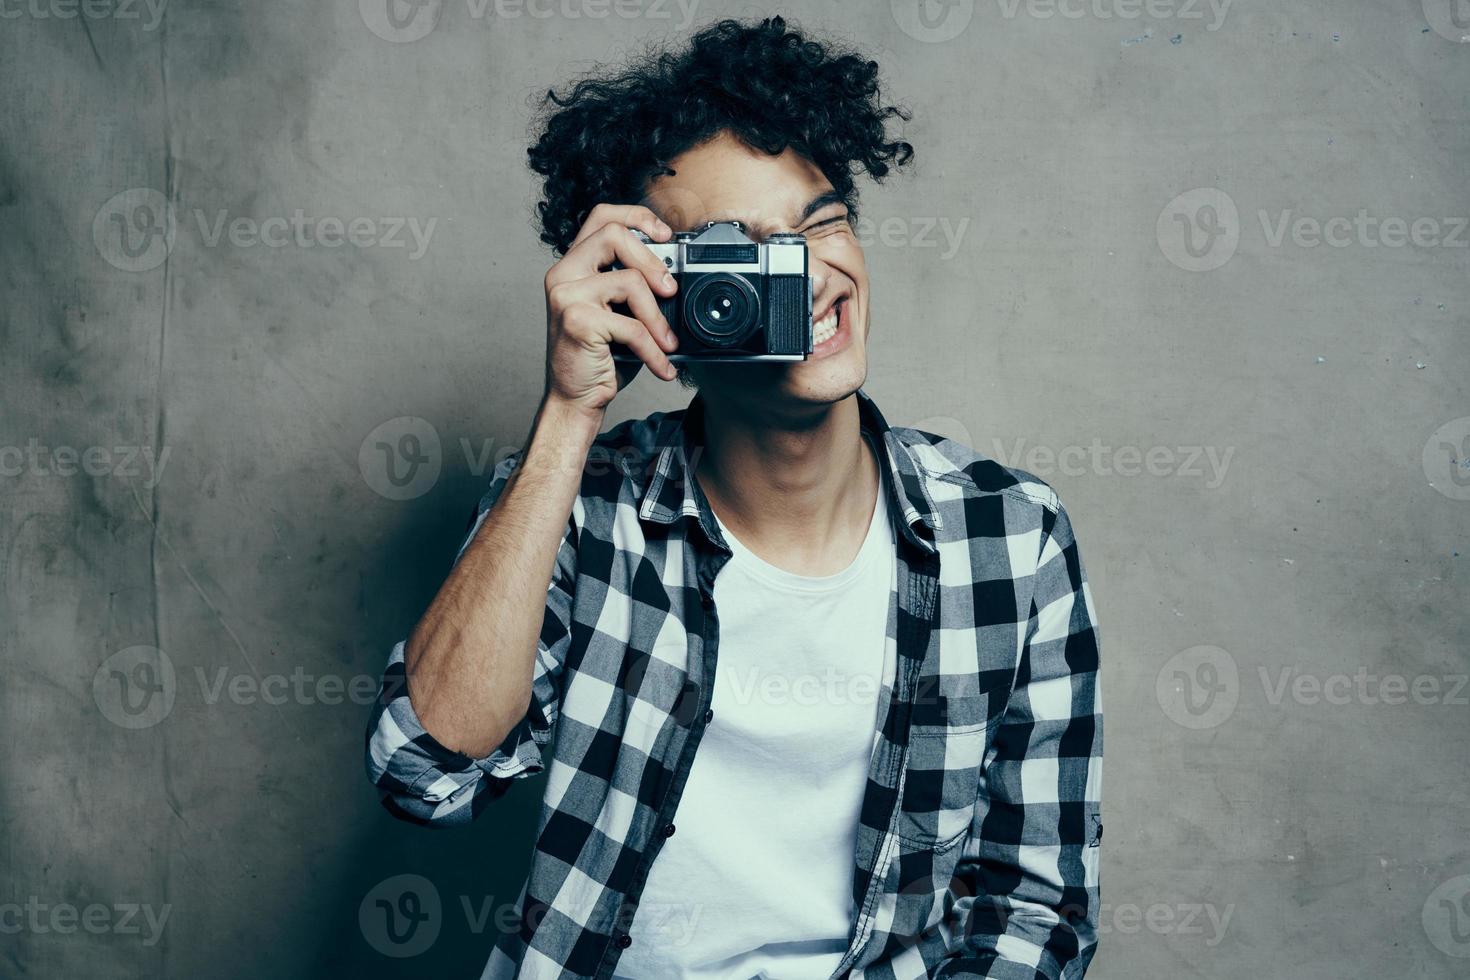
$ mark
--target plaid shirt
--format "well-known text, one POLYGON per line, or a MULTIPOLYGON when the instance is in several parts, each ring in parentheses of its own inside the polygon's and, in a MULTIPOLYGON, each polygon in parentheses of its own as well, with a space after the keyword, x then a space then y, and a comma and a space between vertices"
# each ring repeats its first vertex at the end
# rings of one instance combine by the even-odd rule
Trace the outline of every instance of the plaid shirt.
MULTIPOLYGON (((1049 485, 938 436, 887 425, 869 397, 859 394, 862 426, 884 453, 883 490, 898 537, 898 569, 886 633, 898 666, 885 697, 861 810, 851 878, 854 912, 847 951, 833 978, 983 977, 1010 980, 1081 978, 1096 948, 1102 730, 1097 672, 1099 651, 1090 592, 1067 514, 1049 485)), ((730 553, 692 473, 701 447, 702 402, 697 396, 688 409, 621 424, 599 437, 589 457, 549 587, 527 714, 496 751, 478 760, 448 749, 424 731, 406 693, 402 643, 393 650, 368 733, 367 769, 395 815, 431 826, 464 825, 519 778, 548 770, 532 866, 519 900, 520 928, 498 938, 484 977, 612 977, 645 882, 666 836, 707 724, 719 641, 713 582, 730 553)), ((469 535, 472 539, 511 473, 515 457, 498 467, 469 535)))

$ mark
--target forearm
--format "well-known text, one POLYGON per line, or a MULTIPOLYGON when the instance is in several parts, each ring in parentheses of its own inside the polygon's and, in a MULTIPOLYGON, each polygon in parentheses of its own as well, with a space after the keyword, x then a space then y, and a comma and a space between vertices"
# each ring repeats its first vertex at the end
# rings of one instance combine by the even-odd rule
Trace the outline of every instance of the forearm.
POLYGON ((426 730, 443 745, 474 757, 484 757, 500 743, 523 716, 529 704, 534 661, 556 557, 579 487, 583 463, 600 426, 601 416, 551 399, 542 403, 519 466, 409 638, 404 652, 410 699, 426 730))

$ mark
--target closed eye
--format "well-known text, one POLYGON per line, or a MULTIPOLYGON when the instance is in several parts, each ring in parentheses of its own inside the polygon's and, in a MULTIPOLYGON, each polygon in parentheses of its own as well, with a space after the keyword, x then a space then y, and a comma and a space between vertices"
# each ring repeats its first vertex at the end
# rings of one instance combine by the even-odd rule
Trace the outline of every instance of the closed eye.
POLYGON ((814 232, 826 230, 838 225, 847 226, 847 214, 845 210, 843 212, 817 221, 805 227, 800 233, 810 235, 814 232))

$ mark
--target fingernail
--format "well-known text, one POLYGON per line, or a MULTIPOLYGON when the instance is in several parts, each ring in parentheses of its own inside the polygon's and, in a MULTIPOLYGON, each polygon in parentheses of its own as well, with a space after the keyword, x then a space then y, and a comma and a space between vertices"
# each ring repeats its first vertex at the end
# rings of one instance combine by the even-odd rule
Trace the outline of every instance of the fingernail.
POLYGON ((665 288, 675 288, 676 282, 671 273, 666 272, 663 276, 662 281, 665 288))

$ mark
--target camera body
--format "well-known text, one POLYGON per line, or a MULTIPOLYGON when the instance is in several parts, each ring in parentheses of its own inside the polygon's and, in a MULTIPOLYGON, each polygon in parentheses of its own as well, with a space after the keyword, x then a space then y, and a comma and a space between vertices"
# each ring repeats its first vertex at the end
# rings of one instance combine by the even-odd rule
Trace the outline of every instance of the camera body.
MULTIPOLYGON (((680 342, 672 361, 705 361, 748 362, 805 360, 812 351, 812 316, 813 290, 804 235, 796 233, 775 234, 758 243, 747 237, 739 221, 710 222, 702 232, 678 232, 669 243, 657 243, 635 229, 634 234, 663 261, 679 285, 673 297, 657 297, 660 309, 680 342)), ((631 352, 618 351, 619 359, 637 359, 631 352)))

